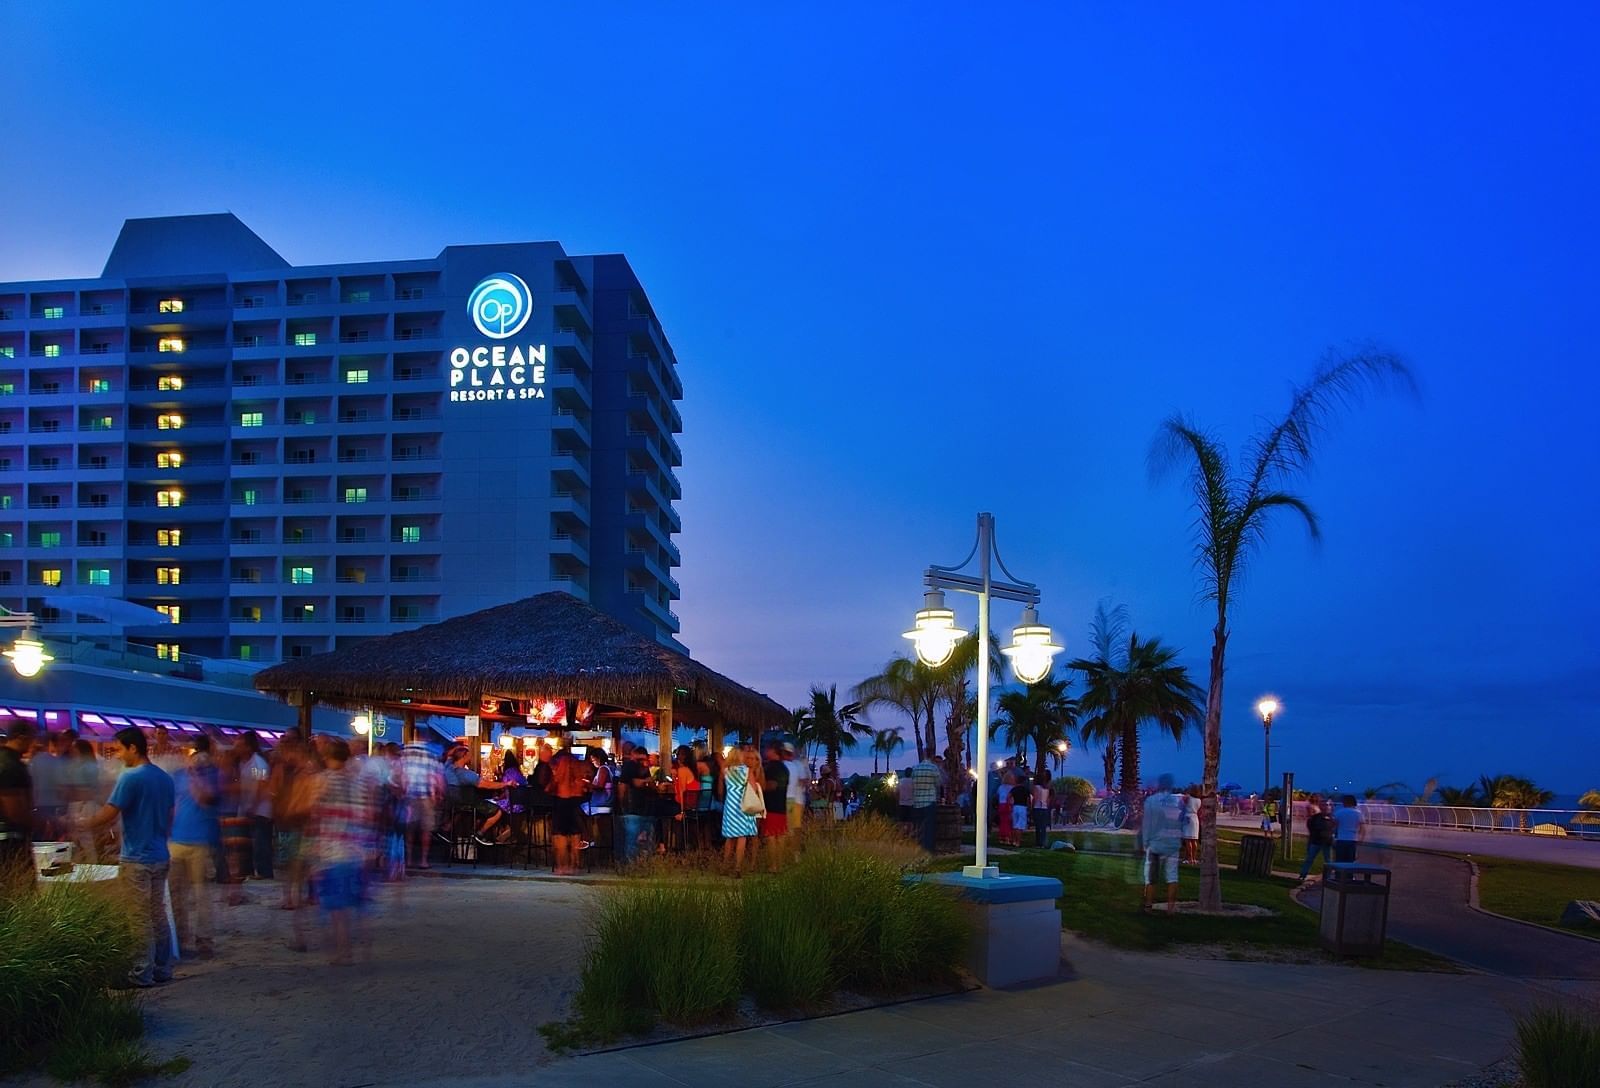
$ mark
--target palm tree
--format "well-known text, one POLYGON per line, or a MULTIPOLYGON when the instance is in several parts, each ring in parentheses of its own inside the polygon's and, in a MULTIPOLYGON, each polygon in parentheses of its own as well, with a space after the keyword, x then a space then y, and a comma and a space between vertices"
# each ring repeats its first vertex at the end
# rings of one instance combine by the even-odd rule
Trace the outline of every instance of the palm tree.
MULTIPOLYGON (((1095 716, 1084 730, 1097 737, 1115 736, 1121 762, 1121 793, 1131 812, 1140 789, 1140 728, 1152 723, 1176 740, 1202 718, 1200 700, 1204 693, 1189 677, 1186 667, 1175 663, 1179 651, 1163 646, 1158 638, 1142 640, 1134 633, 1129 635, 1127 645, 1114 647, 1094 658, 1073 660, 1068 666, 1085 673, 1086 689, 1079 706, 1095 716)), ((1098 610, 1092 632, 1108 631, 1118 626, 1102 609, 1098 610)))
POLYGON ((1066 695, 1069 681, 1047 677, 1022 689, 1003 693, 998 700, 999 712, 991 726, 991 732, 1003 726, 1007 743, 1015 748, 1020 762, 1024 760, 1029 741, 1033 744, 1035 755, 1035 776, 1044 769, 1049 750, 1059 740, 1064 740, 1075 723, 1077 715, 1077 702, 1066 695))
MULTIPOLYGON (((1492 807, 1496 808, 1521 810, 1536 809, 1548 804, 1555 795, 1550 791, 1542 789, 1528 779, 1512 775, 1480 776, 1480 787, 1492 807)), ((1518 828, 1526 828, 1528 824, 1527 812, 1518 812, 1518 828)))
POLYGON ((1460 807, 1470 807, 1476 805, 1481 799, 1476 785, 1470 784, 1464 787, 1439 786, 1436 790, 1439 804, 1447 806, 1460 807))
MULTIPOLYGON (((969 693, 969 682, 978 665, 978 637, 975 631, 957 644, 949 659, 934 672, 938 682, 939 701, 946 707, 945 728, 945 749, 952 763, 951 774, 965 774, 969 754, 966 743, 967 730, 977 721, 977 700, 969 693)), ((991 631, 989 642, 989 664, 991 675, 999 675, 1004 663, 999 638, 991 631)), ((930 728, 929 738, 930 754, 937 751, 937 743, 930 728)))
POLYGON ((1228 614, 1234 591, 1251 555, 1265 543, 1272 516, 1285 511, 1300 516, 1314 539, 1318 536, 1318 519, 1305 499, 1284 489, 1308 472, 1319 437, 1336 412, 1359 402, 1366 394, 1394 386, 1414 392, 1416 383, 1408 367, 1397 356, 1368 346, 1348 354, 1330 353, 1317 367, 1308 383, 1292 390, 1289 410, 1278 423, 1249 442, 1239 476, 1230 469, 1228 451, 1218 439, 1179 413, 1162 423, 1151 449, 1150 464, 1154 475, 1161 475, 1180 465, 1185 469, 1195 506, 1196 556, 1204 598, 1216 606, 1205 717, 1200 908, 1206 910, 1221 909, 1221 892, 1216 843, 1216 792, 1220 762, 1226 644, 1230 634, 1228 614))
POLYGON ((838 760, 842 750, 854 750, 859 736, 870 734, 871 728, 857 718, 862 711, 861 703, 855 702, 839 705, 837 697, 837 685, 831 685, 826 689, 813 685, 810 694, 810 704, 805 719, 805 726, 812 743, 826 752, 826 765, 837 778, 838 760))
POLYGON ((900 726, 871 730, 871 742, 870 746, 874 760, 873 773, 876 774, 878 769, 878 758, 880 754, 884 756, 885 770, 891 769, 894 753, 906 746, 901 734, 903 730, 900 726))
POLYGON ((1080 658, 1069 663, 1068 668, 1083 672, 1088 686, 1085 694, 1079 701, 1079 710, 1091 713, 1080 719, 1079 736, 1083 744, 1095 743, 1102 746, 1104 766, 1104 788, 1108 797, 1112 792, 1118 761, 1118 744, 1122 730, 1103 711, 1110 701, 1103 689, 1106 679, 1118 669, 1118 654, 1128 623, 1127 608, 1120 605, 1108 611, 1104 600, 1097 604, 1095 616, 1091 623, 1089 641, 1094 653, 1093 658, 1080 658))
POLYGON ((901 711, 912 721, 916 749, 919 760, 934 750, 934 721, 941 693, 941 680, 937 673, 913 657, 897 656, 890 660, 882 671, 856 685, 852 694, 864 712, 884 706, 901 711))
POLYGON ((1579 799, 1579 805, 1584 811, 1574 818, 1573 822, 1585 824, 1600 824, 1600 789, 1586 791, 1579 799))

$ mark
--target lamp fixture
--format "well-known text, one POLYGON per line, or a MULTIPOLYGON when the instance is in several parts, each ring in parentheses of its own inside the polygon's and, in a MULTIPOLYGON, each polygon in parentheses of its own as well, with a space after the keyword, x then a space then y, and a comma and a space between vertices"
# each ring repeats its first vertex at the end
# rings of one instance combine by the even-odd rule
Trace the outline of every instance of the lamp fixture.
POLYGON ((1020 625, 1013 629, 1011 645, 1002 648, 1001 653, 1010 658, 1013 674, 1025 684, 1037 683, 1049 674, 1053 657, 1064 648, 1053 641, 1052 629, 1039 623, 1035 606, 1029 605, 1024 608, 1020 625))
POLYGON ((912 640, 918 657, 929 668, 940 667, 948 661, 958 643, 968 634, 955 624, 955 613, 946 606, 942 590, 930 590, 925 593, 924 608, 915 614, 913 630, 904 633, 904 637, 912 640))

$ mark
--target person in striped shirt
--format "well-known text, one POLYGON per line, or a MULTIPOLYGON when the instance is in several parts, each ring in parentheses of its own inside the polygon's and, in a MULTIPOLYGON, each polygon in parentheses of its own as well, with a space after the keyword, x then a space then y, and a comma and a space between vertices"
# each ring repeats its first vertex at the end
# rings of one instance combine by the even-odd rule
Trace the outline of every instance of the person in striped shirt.
POLYGON ((324 758, 325 770, 317 779, 319 788, 308 825, 309 851, 321 907, 329 920, 333 943, 330 962, 338 966, 351 964, 351 934, 354 913, 365 904, 366 873, 374 846, 374 823, 370 784, 356 769, 348 767, 350 751, 347 741, 336 738, 329 743, 324 758))

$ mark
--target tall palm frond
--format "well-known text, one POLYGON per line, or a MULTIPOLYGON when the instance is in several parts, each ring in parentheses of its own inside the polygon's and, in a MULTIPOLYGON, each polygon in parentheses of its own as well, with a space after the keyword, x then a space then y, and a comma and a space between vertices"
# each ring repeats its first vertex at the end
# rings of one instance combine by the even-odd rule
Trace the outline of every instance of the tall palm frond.
POLYGON ((1337 412, 1357 406, 1370 394, 1395 389, 1415 394, 1417 382, 1404 362, 1393 354, 1367 344, 1348 352, 1329 351, 1319 363, 1306 384, 1291 388, 1289 409, 1279 422, 1248 442, 1237 477, 1230 469, 1227 450, 1216 436, 1179 412, 1160 424, 1150 450, 1149 465, 1153 479, 1183 471, 1194 508, 1194 551, 1202 599, 1214 602, 1216 610, 1205 712, 1200 907, 1209 910, 1221 908, 1221 894, 1216 845, 1216 791, 1221 755, 1221 729, 1229 605, 1250 556, 1264 545, 1273 514, 1294 513, 1315 539, 1321 528, 1308 501, 1286 489, 1309 471, 1317 445, 1337 412))

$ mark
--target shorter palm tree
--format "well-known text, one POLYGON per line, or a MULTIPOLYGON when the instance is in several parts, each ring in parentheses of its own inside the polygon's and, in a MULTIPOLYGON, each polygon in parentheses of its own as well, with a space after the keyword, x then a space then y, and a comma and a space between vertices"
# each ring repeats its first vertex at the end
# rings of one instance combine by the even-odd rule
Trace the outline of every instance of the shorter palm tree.
POLYGON ((1482 799, 1477 786, 1473 783, 1463 787, 1438 786, 1435 791, 1440 805, 1459 807, 1471 807, 1477 805, 1482 799))
POLYGON ((1013 746, 1020 762, 1024 763, 1030 741, 1034 749, 1035 775, 1044 769, 1049 750, 1058 741, 1065 740, 1068 732, 1076 724, 1077 702, 1066 695, 1069 681, 1047 677, 1018 691, 1009 691, 1001 695, 997 702, 999 713, 991 727, 991 732, 1003 727, 1007 743, 1013 746))
POLYGON ((901 735, 903 727, 890 727, 872 730, 870 747, 874 758, 873 771, 875 775, 878 770, 878 758, 880 754, 884 757, 885 770, 892 769, 892 760, 896 751, 904 749, 905 741, 901 735))
POLYGON ((839 756, 843 750, 854 750, 859 737, 870 734, 872 728, 858 718, 863 709, 859 701, 839 705, 836 684, 826 689, 816 685, 812 687, 804 726, 813 744, 826 752, 826 766, 837 777, 839 756))
POLYGON ((1579 805, 1584 811, 1579 814, 1573 822, 1587 824, 1600 824, 1600 789, 1586 791, 1579 799, 1579 805))

